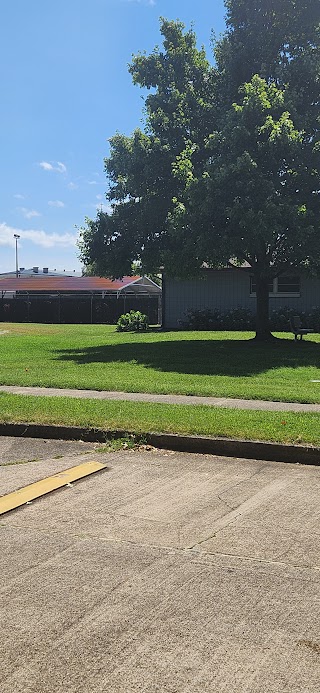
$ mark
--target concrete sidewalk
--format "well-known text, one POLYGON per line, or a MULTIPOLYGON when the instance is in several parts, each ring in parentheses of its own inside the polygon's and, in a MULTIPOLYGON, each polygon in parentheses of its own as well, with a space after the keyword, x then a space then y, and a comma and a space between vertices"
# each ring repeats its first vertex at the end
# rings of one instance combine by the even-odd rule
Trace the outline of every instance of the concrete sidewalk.
MULTIPOLYGON (((104 461, 106 469, 95 476, 72 485, 1 517, 0 615, 1 693, 224 693, 319 693, 320 621, 319 613, 320 559, 319 511, 320 469, 210 456, 147 451, 100 454, 86 451, 85 459, 104 461)), ((84 460, 77 447, 65 450, 65 457, 0 468, 0 492, 7 493, 84 460)))
POLYGON ((12 394, 29 395, 36 396, 65 397, 106 400, 122 400, 138 402, 146 402, 167 404, 188 405, 200 405, 238 409, 273 411, 290 412, 305 412, 320 413, 320 404, 307 404, 288 402, 275 402, 271 401, 215 397, 211 397, 180 395, 171 395, 146 393, 86 390, 63 389, 43 387, 33 387, 9 386, 1 385, 0 392, 12 394))

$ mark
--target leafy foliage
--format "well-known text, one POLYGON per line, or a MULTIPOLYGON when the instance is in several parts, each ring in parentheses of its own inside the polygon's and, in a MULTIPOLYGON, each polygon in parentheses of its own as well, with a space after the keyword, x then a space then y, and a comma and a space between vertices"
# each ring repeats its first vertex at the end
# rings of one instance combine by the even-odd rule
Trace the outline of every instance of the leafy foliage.
POLYGON ((145 331, 148 329, 149 323, 147 315, 144 314, 139 311, 130 310, 131 311, 120 316, 117 322, 116 328, 118 332, 134 332, 145 331))
POLYGON ((296 315, 300 316, 302 326, 312 329, 316 333, 320 332, 320 307, 314 307, 308 311, 298 311, 294 309, 286 306, 275 311, 271 311, 270 320, 273 329, 277 331, 288 331, 293 317, 296 315))
POLYGON ((194 330, 231 330, 236 331, 241 330, 253 330, 254 326, 255 318, 252 312, 248 309, 241 308, 231 309, 227 311, 222 311, 218 309, 211 310, 207 308, 202 310, 190 310, 186 312, 185 320, 181 323, 183 328, 194 330))
POLYGON ((268 281, 293 268, 318 271, 320 252, 319 220, 320 216, 320 116, 320 5, 319 0, 225 0, 227 12, 227 32, 214 46, 216 66, 209 64, 203 49, 197 49, 194 31, 186 31, 181 23, 162 20, 163 51, 157 48, 149 55, 140 54, 133 59, 130 70, 134 83, 150 91, 145 100, 145 132, 137 129, 130 138, 117 133, 111 140, 111 153, 104 166, 111 186, 107 195, 113 209, 110 215, 100 212, 95 221, 88 220, 82 234, 81 249, 82 261, 98 267, 100 273, 115 277, 128 273, 133 261, 139 261, 143 272, 156 272, 164 265, 166 273, 176 276, 193 276, 198 273, 203 262, 212 267, 222 266, 232 258, 236 266, 246 262, 252 269, 257 287, 257 332, 262 339, 268 336, 268 281))
MULTIPOLYGON (((202 310, 190 310, 185 313, 185 320, 181 321, 181 325, 184 329, 197 330, 212 330, 221 331, 228 330, 235 331, 254 330, 255 317, 250 309, 240 308, 232 309, 225 311, 206 308, 202 310)), ((271 329, 278 332, 290 332, 292 318, 297 315, 300 317, 302 325, 311 329, 316 333, 320 333, 320 307, 315 307, 308 311, 300 311, 296 309, 285 306, 276 310, 272 310, 270 316, 271 329)))

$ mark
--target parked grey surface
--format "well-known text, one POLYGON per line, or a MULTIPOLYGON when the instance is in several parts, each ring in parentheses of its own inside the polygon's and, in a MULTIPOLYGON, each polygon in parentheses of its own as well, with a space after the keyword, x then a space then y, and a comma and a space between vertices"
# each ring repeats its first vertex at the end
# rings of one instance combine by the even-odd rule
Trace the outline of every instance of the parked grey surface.
MULTIPOLYGON (((320 570, 319 513, 320 469, 313 467, 157 451, 139 450, 108 454, 88 453, 84 459, 99 459, 107 464, 102 472, 0 518, 1 548, 1 650, 0 686, 2 693, 137 693, 202 693, 207 691, 295 693, 318 692, 320 681, 319 596, 320 570)), ((43 477, 44 469, 49 474, 75 464, 77 453, 60 458, 0 468, 0 479, 10 490, 43 477), (16 474, 10 486, 8 471, 16 474)))

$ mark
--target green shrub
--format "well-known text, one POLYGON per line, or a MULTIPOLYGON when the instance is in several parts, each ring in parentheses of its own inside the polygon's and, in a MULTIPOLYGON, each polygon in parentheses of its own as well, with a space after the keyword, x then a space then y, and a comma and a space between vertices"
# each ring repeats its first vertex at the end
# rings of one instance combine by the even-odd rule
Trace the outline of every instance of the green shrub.
MULTIPOLYGON (((222 330, 255 330, 255 315, 251 310, 240 307, 223 311, 218 309, 188 310, 185 314, 185 320, 180 321, 181 327, 192 330, 213 330, 217 331, 222 330)), ((270 312, 270 325, 272 331, 284 332, 291 331, 290 322, 294 315, 299 315, 302 324, 318 333, 320 330, 320 307, 314 306, 307 312, 285 306, 270 312)))
POLYGON ((276 331, 291 331, 290 323, 294 315, 298 315, 300 317, 302 325, 317 332, 320 332, 320 307, 316 306, 312 307, 309 311, 303 311, 285 306, 277 310, 273 310, 270 315, 271 328, 276 331))
POLYGON ((116 329, 120 332, 124 332, 133 331, 131 332, 145 331, 148 329, 149 323, 147 315, 144 314, 139 311, 130 310, 132 311, 121 315, 118 319, 116 329))
POLYGON ((225 311, 217 309, 190 310, 186 312, 186 319, 181 321, 181 325, 184 329, 199 330, 250 330, 254 329, 255 320, 255 316, 250 310, 239 307, 225 311))

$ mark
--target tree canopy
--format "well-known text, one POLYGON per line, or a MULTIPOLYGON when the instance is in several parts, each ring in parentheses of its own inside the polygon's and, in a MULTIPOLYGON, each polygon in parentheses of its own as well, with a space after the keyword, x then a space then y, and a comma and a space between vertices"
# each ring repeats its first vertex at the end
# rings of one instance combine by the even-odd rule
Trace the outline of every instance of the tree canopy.
POLYGON ((117 134, 110 140, 110 155, 104 162, 110 186, 107 196, 113 209, 110 215, 99 211, 96 220, 89 220, 82 232, 81 256, 86 265, 93 264, 100 273, 115 277, 130 273, 132 262, 138 260, 143 272, 156 272, 163 265, 166 272, 177 277, 195 275, 204 263, 212 267, 222 266, 231 260, 237 267, 245 263, 252 268, 257 288, 257 333, 260 338, 268 338, 268 286, 270 279, 296 268, 311 271, 320 257, 320 159, 320 112, 319 108, 320 66, 320 3, 316 0, 226 0, 227 31, 214 45, 215 64, 209 63, 203 49, 198 49, 193 29, 186 31, 181 22, 161 21, 163 49, 156 48, 150 55, 140 54, 133 58, 130 70, 134 83, 149 90, 145 102, 145 128, 136 130, 131 137, 117 134))

